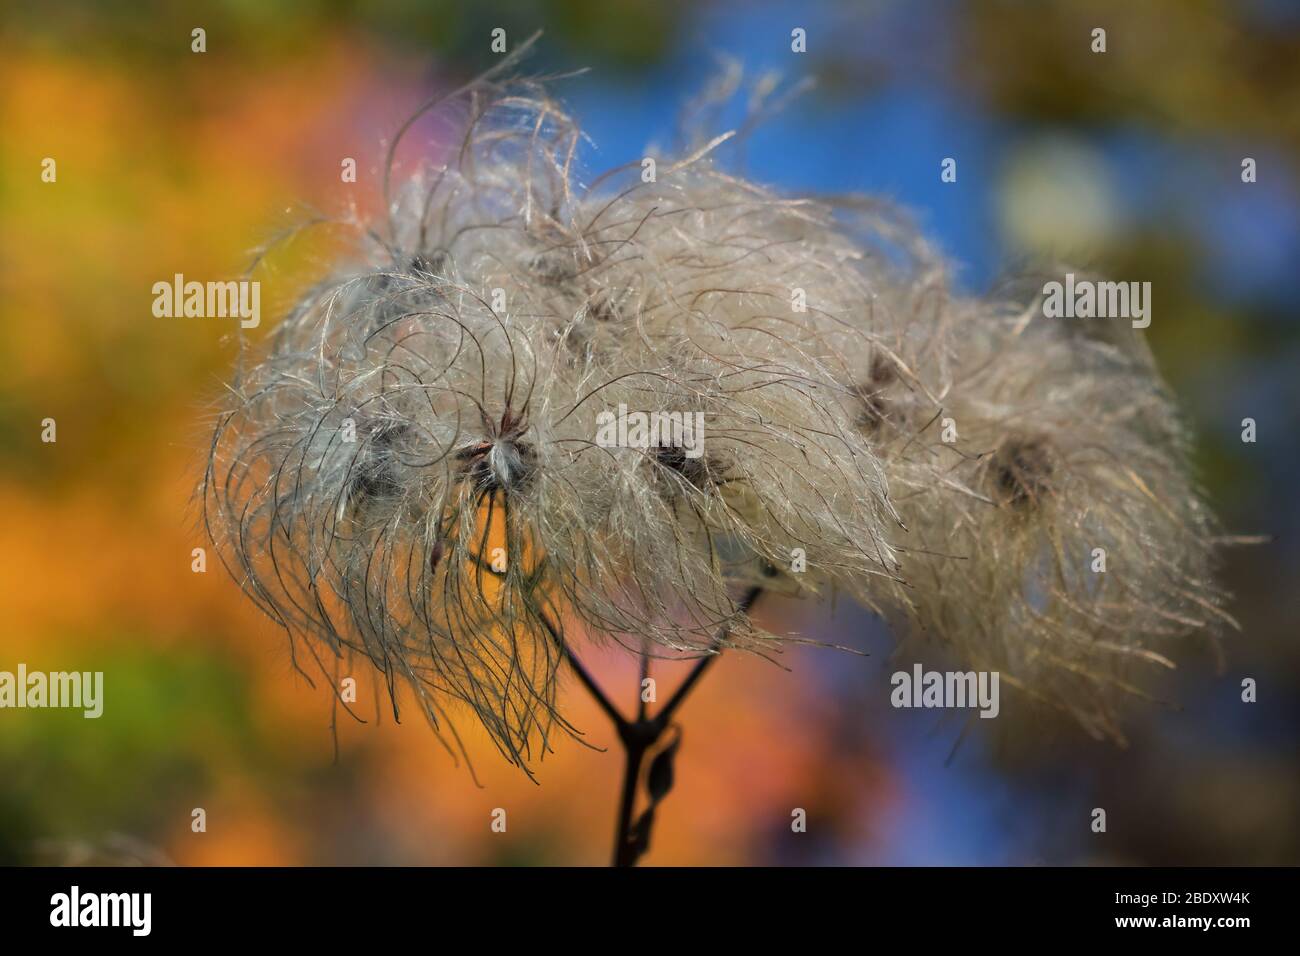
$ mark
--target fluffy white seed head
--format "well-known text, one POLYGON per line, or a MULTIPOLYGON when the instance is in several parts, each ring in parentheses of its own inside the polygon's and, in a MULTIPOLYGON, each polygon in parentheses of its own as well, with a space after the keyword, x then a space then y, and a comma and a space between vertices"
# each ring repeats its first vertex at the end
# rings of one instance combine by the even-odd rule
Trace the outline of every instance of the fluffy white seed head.
POLYGON ((436 727, 454 704, 469 706, 508 759, 526 767, 557 725, 556 674, 562 658, 553 629, 676 653, 707 653, 723 627, 727 645, 764 652, 782 643, 738 612, 736 594, 757 584, 809 595, 841 589, 888 618, 900 636, 930 635, 1104 733, 1116 733, 1111 693, 1158 656, 1152 642, 1208 628, 1222 615, 1210 575, 1210 521, 1187 477, 1184 441, 1169 400, 1139 344, 1113 345, 1020 309, 955 295, 942 264, 900 218, 880 202, 789 199, 723 171, 712 139, 658 159, 656 182, 643 182, 639 164, 582 183, 575 158, 581 131, 539 84, 479 82, 457 103, 464 140, 394 190, 385 223, 355 223, 356 251, 299 302, 235 379, 215 432, 203 493, 208 527, 236 579, 330 673, 337 655, 363 654, 392 686, 407 683, 436 727), (616 410, 704 416, 697 449, 600 442, 601 427, 616 410), (1108 550, 1108 574, 1087 570, 1093 547, 1108 550), (807 572, 790 573, 794 550, 807 554, 807 572), (960 437, 943 440, 948 418, 960 437))

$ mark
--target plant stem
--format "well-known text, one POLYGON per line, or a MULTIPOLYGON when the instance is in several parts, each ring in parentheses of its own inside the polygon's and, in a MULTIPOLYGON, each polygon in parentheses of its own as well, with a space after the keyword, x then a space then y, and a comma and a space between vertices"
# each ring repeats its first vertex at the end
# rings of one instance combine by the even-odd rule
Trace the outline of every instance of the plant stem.
MULTIPOLYGON (((709 653, 698 660, 691 671, 654 720, 660 727, 660 732, 666 728, 673 714, 681 705, 695 685, 720 654, 722 646, 729 632, 729 627, 722 627, 715 637, 709 653)), ((740 613, 746 613, 751 609, 763 590, 761 586, 753 586, 743 595, 738 605, 740 613)))
POLYGON ((635 848, 632 838, 632 829, 637 787, 646 750, 653 744, 653 739, 648 743, 642 741, 647 739, 645 731, 651 729, 647 721, 639 721, 620 729, 620 739, 624 746, 625 762, 623 783, 617 822, 612 865, 616 867, 630 867, 636 864, 635 848))
MULTIPOLYGON (((624 772, 616 828, 613 865, 617 867, 633 867, 643 849, 634 838, 634 816, 637 788, 646 754, 657 744, 669 727, 672 717, 721 651, 729 632, 728 625, 719 629, 706 656, 701 657, 658 714, 647 718, 645 703, 641 696, 642 684, 638 685, 637 718, 631 721, 622 716, 546 615, 541 614, 542 623, 579 679, 614 725, 625 756, 624 772)), ((747 613, 762 593, 761 586, 753 586, 738 601, 738 611, 747 613)), ((642 682, 649 673, 649 651, 643 646, 640 671, 642 682)), ((649 821, 644 835, 648 841, 649 821)))

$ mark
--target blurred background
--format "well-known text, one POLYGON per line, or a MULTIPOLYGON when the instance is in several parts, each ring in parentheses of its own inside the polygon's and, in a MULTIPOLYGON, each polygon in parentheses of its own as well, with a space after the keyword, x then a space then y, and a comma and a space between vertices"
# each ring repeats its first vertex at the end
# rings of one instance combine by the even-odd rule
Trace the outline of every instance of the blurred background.
MULTIPOLYGON (((1227 552, 1224 576, 1244 630, 1224 643, 1222 668, 1211 648, 1189 647, 1161 705, 1134 705, 1127 749, 1097 743, 1048 715, 1004 708, 999 721, 963 721, 889 708, 890 640, 854 607, 761 606, 766 624, 867 649, 866 659, 808 648, 785 655, 790 672, 734 654, 721 661, 686 706, 677 786, 660 810, 648 864, 1243 864, 1300 862, 1300 646, 1296 639, 1300 464, 1300 267, 1300 6, 1290 0, 757 3, 555 0, 533 4, 421 0, 170 3, 46 0, 7 7, 0 55, 2 264, 0 291, 0 670, 104 670, 105 714, 96 721, 62 710, 0 710, 0 863, 72 860, 198 864, 604 864, 611 844, 621 757, 561 741, 532 784, 465 722, 480 788, 414 715, 396 726, 385 706, 363 705, 368 723, 340 722, 336 760, 328 694, 291 670, 285 639, 244 600, 218 564, 193 574, 190 550, 204 544, 191 500, 209 410, 235 355, 232 321, 153 318, 151 285, 178 272, 202 280, 238 277, 255 248, 312 208, 373 207, 384 140, 420 101, 494 63, 489 32, 502 26, 512 46, 545 29, 530 70, 593 70, 556 88, 593 138, 584 160, 592 171, 642 157, 646 143, 670 138, 677 107, 715 73, 721 56, 819 86, 755 133, 737 160, 751 176, 790 192, 870 192, 897 198, 955 263, 959 287, 978 293, 1021 265, 1059 254, 1117 277, 1153 282, 1152 346, 1197 432, 1200 473, 1228 530, 1273 541, 1227 552), (358 158, 358 184, 339 183, 343 156, 358 158), (958 182, 939 182, 942 158, 958 158, 958 182), (793 808, 808 810, 808 833, 790 833, 793 808), (1090 832, 1091 808, 1107 809, 1107 833, 1090 832), (1258 703, 1241 703, 1242 678, 1258 681, 1258 703), (57 444, 40 442, 42 419, 57 419, 57 444), (495 807, 508 809, 507 834, 488 828, 495 807), (790 52, 794 27, 807 30, 807 54, 790 52), (1244 417, 1258 421, 1258 442, 1240 441, 1244 417), (193 28, 206 29, 207 53, 190 52, 193 28), (1241 182, 1242 158, 1257 161, 1257 183, 1241 182), (1108 31, 1105 54, 1090 51, 1094 27, 1108 31), (57 160, 57 183, 41 182, 44 158, 57 160), (206 810, 207 832, 191 832, 191 811, 206 810)), ((263 335, 296 290, 320 272, 329 250, 309 235, 279 248, 261 268, 263 335)), ((569 714, 596 745, 613 745, 611 732, 575 685, 567 688, 569 714)), ((627 709, 634 698, 634 664, 611 657, 591 662, 627 709)))

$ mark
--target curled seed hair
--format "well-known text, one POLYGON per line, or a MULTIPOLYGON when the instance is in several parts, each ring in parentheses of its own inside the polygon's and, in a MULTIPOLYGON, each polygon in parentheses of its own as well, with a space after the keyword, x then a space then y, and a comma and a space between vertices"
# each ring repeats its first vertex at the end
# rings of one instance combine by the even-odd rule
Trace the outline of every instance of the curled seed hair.
POLYGON ((202 493, 207 529, 236 581, 291 636, 296 659, 330 676, 350 654, 371 661, 390 691, 407 684, 430 722, 456 739, 448 711, 468 707, 506 758, 527 770, 555 730, 574 733, 557 708, 556 680, 567 632, 680 654, 707 654, 724 625, 727 645, 767 654, 784 642, 741 614, 735 595, 755 583, 813 594, 842 589, 891 620, 900 636, 924 633, 1074 715, 1091 730, 1115 734, 1109 691, 1129 687, 1131 666, 1166 662, 1150 643, 1205 628, 1225 617, 1210 575, 1211 522, 1187 476, 1185 440, 1148 358, 950 291, 945 267, 896 212, 876 201, 788 199, 723 170, 714 157, 727 136, 689 138, 679 152, 658 156, 655 182, 643 182, 640 163, 580 183, 575 161, 582 130, 539 81, 483 77, 441 105, 462 131, 446 162, 422 166, 386 193, 385 222, 347 222, 357 241, 327 277, 304 295, 235 376, 214 430, 202 493), (692 457, 676 447, 612 447, 597 441, 600 413, 618 409, 704 415, 703 453, 692 457), (1090 575, 1085 562, 1095 546, 1107 549, 1110 574, 1090 575), (807 553, 807 573, 787 573, 795 548, 807 553), (951 418, 960 439, 943 441, 941 424, 951 418))

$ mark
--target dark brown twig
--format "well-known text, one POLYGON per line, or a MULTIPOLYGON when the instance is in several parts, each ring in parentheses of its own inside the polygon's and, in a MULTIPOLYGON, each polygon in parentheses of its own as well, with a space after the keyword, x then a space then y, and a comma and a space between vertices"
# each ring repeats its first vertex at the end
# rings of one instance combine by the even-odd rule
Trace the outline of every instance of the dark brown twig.
MULTIPOLYGON (((654 720, 660 727, 660 731, 666 728, 673 714, 681 705, 695 685, 720 654, 722 646, 729 631, 729 627, 723 627, 715 638, 709 654, 699 659, 683 682, 677 689, 654 720)), ((759 586, 754 586, 747 591, 738 604, 739 613, 748 613, 761 594, 763 589, 759 586)))
MULTIPOLYGON (((720 653, 730 630, 730 625, 721 628, 715 637, 708 654, 698 660, 690 672, 657 715, 648 718, 642 689, 649 670, 648 649, 642 649, 636 720, 627 720, 614 706, 549 618, 541 613, 541 622, 581 682, 614 724, 625 755, 625 766, 617 820, 613 866, 633 866, 648 847, 654 807, 671 786, 671 753, 656 758, 651 767, 651 788, 655 788, 656 765, 666 756, 667 780, 659 786, 660 792, 651 794, 651 807, 638 819, 634 820, 637 788, 646 756, 659 742, 670 726, 672 717, 720 653)), ((748 613, 762 593, 761 586, 750 587, 738 603, 738 613, 748 613)), ((673 741, 666 750, 673 751, 676 745, 673 741)))

